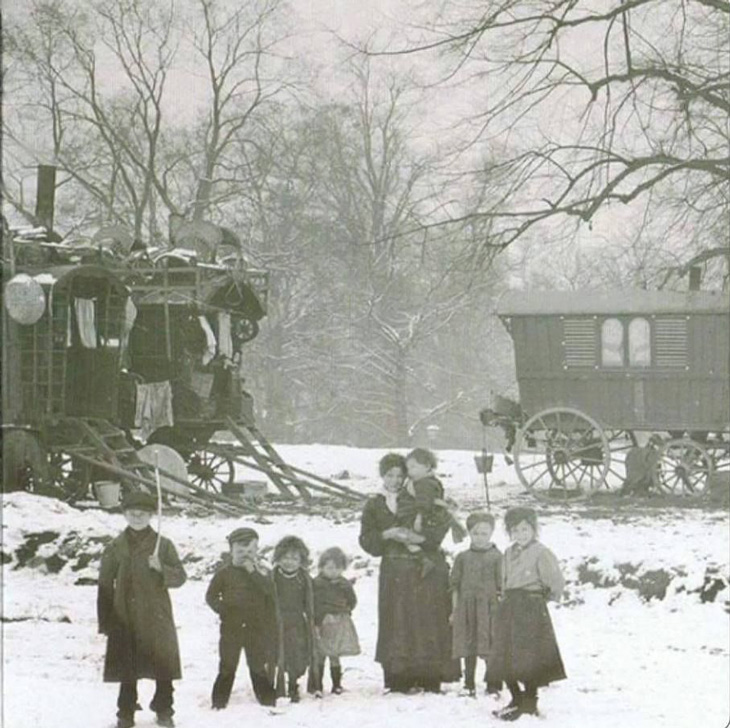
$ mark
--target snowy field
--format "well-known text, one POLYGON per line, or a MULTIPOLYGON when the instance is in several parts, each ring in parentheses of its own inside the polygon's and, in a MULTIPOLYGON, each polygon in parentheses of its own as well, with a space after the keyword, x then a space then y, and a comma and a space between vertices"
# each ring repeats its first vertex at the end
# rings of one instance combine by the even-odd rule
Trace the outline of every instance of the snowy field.
MULTIPOLYGON (((164 530, 178 548, 189 575, 188 584, 172 592, 185 678, 176 685, 176 721, 180 728, 232 728, 253 723, 288 728, 330 725, 342 728, 501 724, 490 715, 497 703, 482 694, 475 700, 459 696, 459 684, 446 685, 444 695, 383 695, 380 669, 373 659, 376 635, 377 561, 358 549, 358 511, 342 508, 320 513, 244 518, 166 516, 164 530), (353 558, 348 576, 355 577, 360 603, 354 615, 364 654, 344 660, 346 693, 316 701, 307 695, 298 706, 280 700, 280 714, 272 716, 255 704, 243 665, 228 710, 216 714, 209 709, 209 696, 217 665, 217 618, 204 604, 204 591, 232 528, 245 524, 257 527, 263 547, 271 547, 283 534, 301 535, 315 555, 328 546, 341 545, 353 558)), ((551 608, 569 679, 541 691, 540 718, 523 717, 519 725, 564 728, 725 727, 730 716, 729 530, 727 512, 719 509, 647 507, 610 509, 579 505, 542 509, 542 540, 558 554, 569 582, 564 602, 551 608)), ((96 634, 94 581, 103 544, 124 527, 123 516, 96 510, 78 511, 56 501, 25 494, 8 494, 3 501, 3 728, 107 728, 113 725, 117 686, 101 683, 104 638, 96 634)), ((329 477, 347 470, 346 484, 365 493, 378 490, 376 470, 381 451, 321 446, 293 446, 280 449, 292 463, 329 477)), ((468 452, 440 452, 440 471, 448 492, 467 510, 484 506, 483 483, 468 452)), ((495 515, 501 516, 507 506, 526 501, 512 470, 500 463, 490 478, 495 515)), ((152 683, 140 682, 140 697, 145 709, 151 697, 152 683)), ((154 726, 153 712, 137 713, 137 727, 154 726)), ((500 548, 508 545, 500 525, 494 537, 500 548)), ((453 554, 457 548, 447 539, 444 547, 453 554)))

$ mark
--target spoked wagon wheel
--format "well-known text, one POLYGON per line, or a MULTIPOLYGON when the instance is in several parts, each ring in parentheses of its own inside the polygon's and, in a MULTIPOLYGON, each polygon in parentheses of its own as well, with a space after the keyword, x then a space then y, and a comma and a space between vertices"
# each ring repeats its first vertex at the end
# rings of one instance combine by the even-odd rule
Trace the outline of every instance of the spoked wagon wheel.
POLYGON ((667 493, 697 496, 703 494, 707 487, 709 479, 713 472, 713 460, 703 446, 687 438, 669 440, 664 444, 658 458, 657 466, 654 472, 654 479, 656 487, 667 493))
POLYGON ((234 476, 234 465, 231 460, 209 450, 203 449, 191 453, 187 463, 189 478, 192 484, 217 493, 221 492, 224 485, 232 484, 234 476))
POLYGON ((611 447, 607 435, 597 422, 578 410, 570 408, 552 408, 539 413, 530 418, 518 434, 514 450, 516 471, 523 485, 535 495, 542 498, 571 500, 583 497, 604 483, 610 471, 611 459, 611 447))
POLYGON ((91 479, 89 466, 80 463, 67 453, 62 451, 52 451, 49 457, 49 473, 52 484, 63 491, 62 499, 71 502, 88 497, 91 479))

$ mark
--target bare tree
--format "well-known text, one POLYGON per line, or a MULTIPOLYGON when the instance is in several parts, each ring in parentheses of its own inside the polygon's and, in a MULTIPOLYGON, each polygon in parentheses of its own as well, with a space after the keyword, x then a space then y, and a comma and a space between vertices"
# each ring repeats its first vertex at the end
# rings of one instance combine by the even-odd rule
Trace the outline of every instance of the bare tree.
MULTIPOLYGON (((502 0, 489 2, 450 4, 420 32, 431 32, 434 40, 390 53, 441 52, 452 64, 446 76, 479 91, 485 101, 469 121, 470 133, 461 151, 472 151, 482 142, 501 145, 490 166, 479 165, 468 173, 504 179, 503 192, 475 213, 494 222, 487 245, 503 248, 538 229, 549 230, 553 220, 573 221, 577 226, 592 222, 605 208, 643 203, 659 226, 677 229, 688 244, 706 242, 718 230, 728 230, 730 142, 727 120, 730 108, 730 4, 725 0, 611 0, 603 4, 587 0, 502 0)), ((461 222, 461 217, 450 216, 438 224, 461 222)))
POLYGON ((210 95, 200 133, 204 140, 193 210, 193 219, 203 219, 211 205, 224 201, 232 195, 240 192, 243 180, 236 178, 236 169, 249 171, 245 165, 236 164, 236 155, 249 156, 259 143, 255 134, 245 134, 258 120, 258 116, 266 113, 269 102, 287 87, 288 81, 272 63, 272 53, 284 38, 282 32, 278 29, 283 17, 284 4, 279 0, 247 0, 227 8, 215 0, 198 0, 201 29, 195 33, 194 45, 204 64, 209 82, 210 95), (218 196, 212 195, 218 187, 218 196))
POLYGON ((256 154, 256 124, 267 103, 286 86, 290 73, 271 55, 275 45, 284 35, 280 28, 282 2, 278 0, 239 3, 234 6, 221 0, 201 0, 184 15, 164 0, 91 0, 82 4, 65 0, 34 0, 28 17, 9 29, 7 38, 17 92, 12 95, 16 113, 5 120, 5 132, 24 163, 53 159, 63 173, 61 184, 72 186, 86 199, 94 217, 130 225, 138 239, 160 237, 166 216, 192 210, 195 220, 211 214, 229 199, 245 192, 250 183, 238 159, 256 154), (170 75, 181 69, 199 72, 208 82, 209 102, 197 121, 194 109, 179 119, 187 100, 173 102, 170 75), (191 42, 186 29, 197 28, 191 42))

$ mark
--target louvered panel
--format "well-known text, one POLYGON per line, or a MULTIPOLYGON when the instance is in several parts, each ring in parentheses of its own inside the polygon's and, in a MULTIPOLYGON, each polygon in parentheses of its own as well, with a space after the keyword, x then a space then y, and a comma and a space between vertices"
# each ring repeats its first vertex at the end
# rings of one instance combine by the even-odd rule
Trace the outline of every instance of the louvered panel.
POLYGON ((683 317, 673 317, 671 318, 657 318, 655 322, 655 355, 657 367, 684 368, 688 363, 688 336, 687 319, 683 317))
POLYGON ((563 340, 564 362, 566 367, 592 367, 596 364, 597 330, 595 320, 588 318, 563 319, 563 340))

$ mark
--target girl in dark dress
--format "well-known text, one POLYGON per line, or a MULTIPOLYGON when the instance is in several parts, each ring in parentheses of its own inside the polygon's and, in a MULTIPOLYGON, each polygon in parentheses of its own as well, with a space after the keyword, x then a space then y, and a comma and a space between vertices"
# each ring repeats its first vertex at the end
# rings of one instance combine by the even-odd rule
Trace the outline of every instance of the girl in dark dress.
MULTIPOLYGON (((495 523, 494 517, 489 513, 477 512, 469 515, 466 522, 471 541, 470 548, 458 554, 454 562, 451 574, 452 598, 453 654, 454 658, 465 658, 465 690, 471 697, 476 696, 475 675, 478 656, 486 661, 492 648, 494 618, 502 585, 502 554, 491 541, 495 523)), ((491 681, 487 683, 487 693, 499 693, 500 685, 491 681)))
POLYGON ((302 540, 294 536, 287 536, 278 543, 274 551, 273 579, 279 634, 279 654, 276 685, 278 696, 288 695, 292 703, 300 702, 298 679, 309 669, 309 691, 314 692, 317 688, 316 664, 313 658, 314 640, 314 614, 312 581, 307 569, 309 562, 309 550, 302 540))
POLYGON ((493 650, 490 656, 490 680, 503 680, 509 688, 512 698, 509 705, 494 714, 503 720, 511 722, 517 720, 523 715, 537 715, 538 687, 567 678, 546 603, 548 599, 559 600, 563 592, 564 580, 559 563, 553 552, 537 540, 537 516, 534 509, 523 507, 509 509, 505 515, 505 527, 513 543, 506 551, 503 560, 503 596, 496 613, 493 650))
POLYGON ((329 658, 333 694, 341 694, 343 690, 341 682, 342 672, 341 657, 360 654, 360 647, 357 633, 350 614, 357 604, 357 599, 352 583, 342 575, 347 565, 347 557, 339 547, 332 547, 322 553, 319 560, 319 573, 313 580, 315 621, 318 637, 317 643, 319 684, 315 696, 322 697, 323 687, 322 683, 325 659, 329 658))
POLYGON ((405 692, 417 686, 432 692, 438 692, 442 682, 459 680, 460 674, 458 663, 451 658, 449 568, 439 546, 450 527, 450 517, 446 509, 439 509, 443 515, 428 519, 421 534, 398 525, 399 502, 413 497, 402 489, 406 463, 400 455, 388 454, 380 461, 380 470, 384 487, 383 492, 370 499, 364 509, 361 522, 360 545, 369 554, 382 557, 379 579, 379 628, 375 659, 383 667, 385 687, 391 691, 405 692), (422 575, 422 554, 409 552, 408 544, 420 544, 423 554, 434 566, 422 575))

